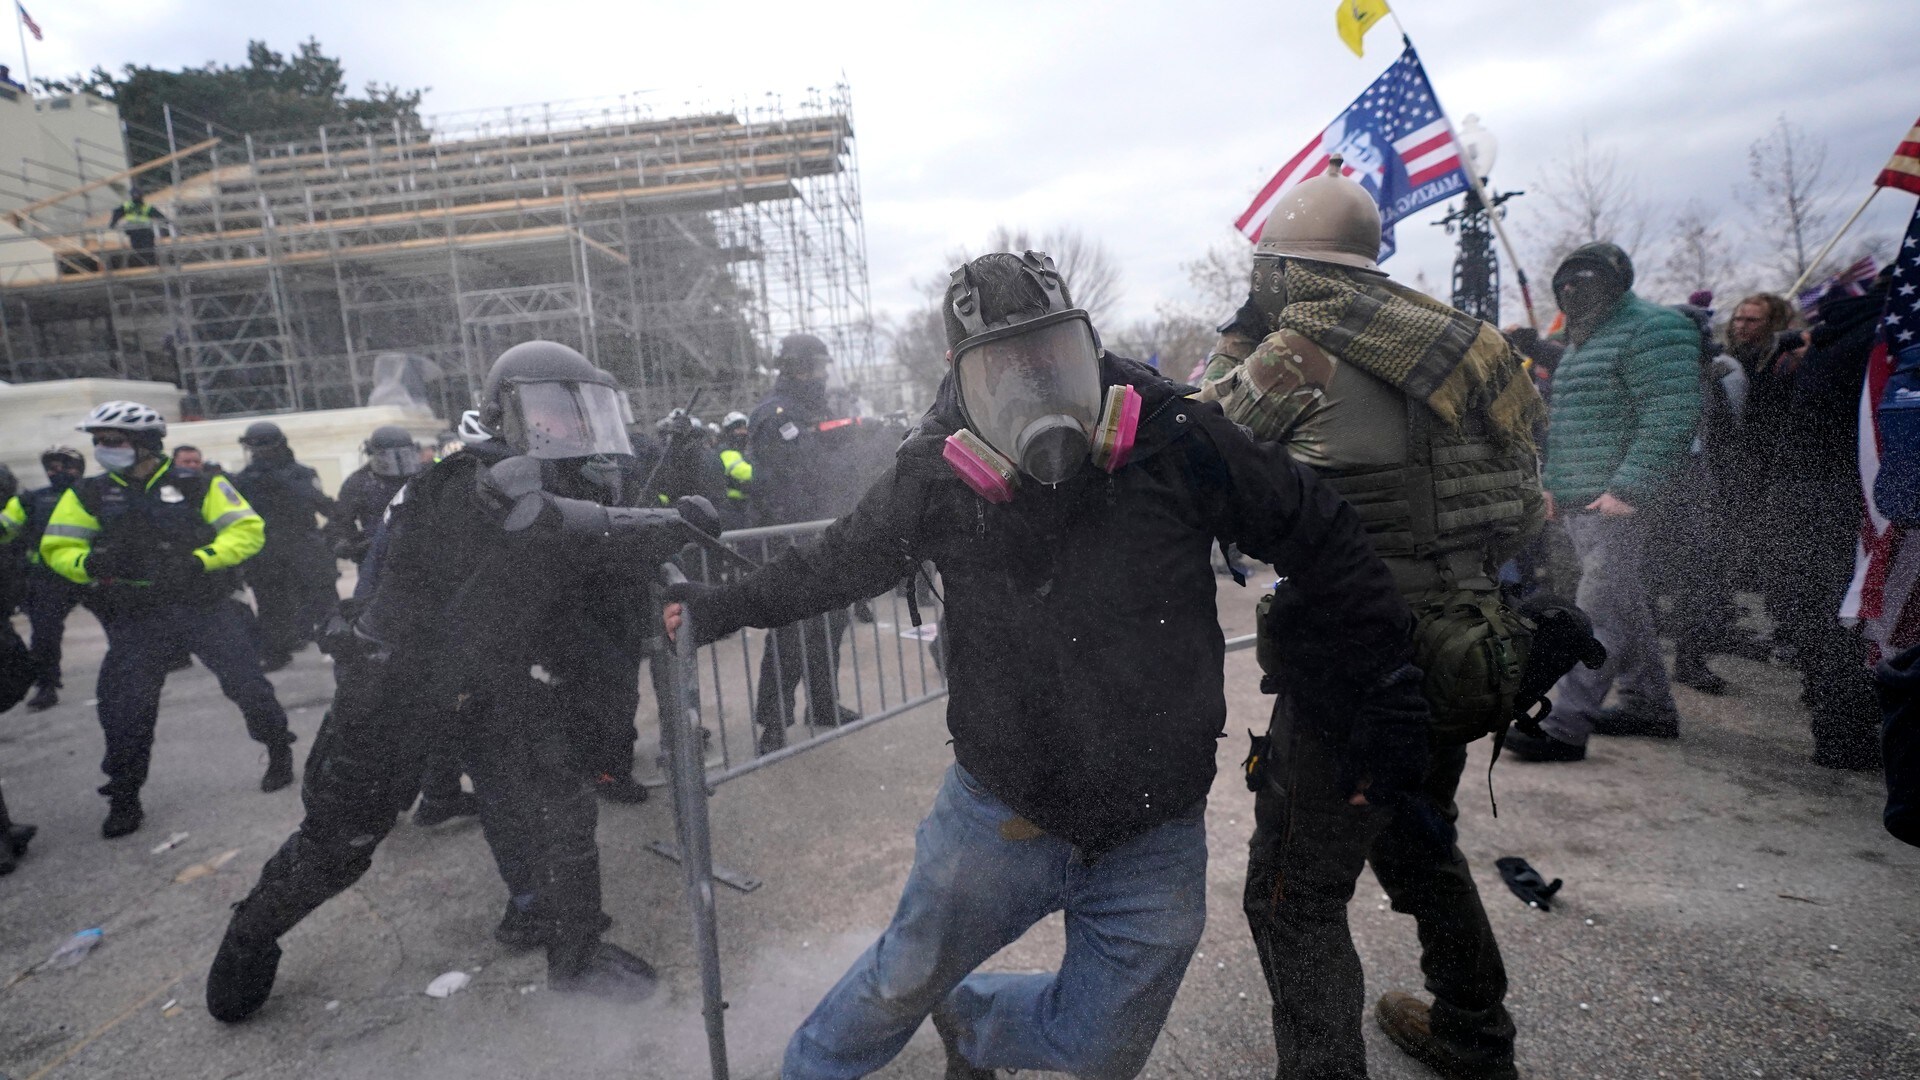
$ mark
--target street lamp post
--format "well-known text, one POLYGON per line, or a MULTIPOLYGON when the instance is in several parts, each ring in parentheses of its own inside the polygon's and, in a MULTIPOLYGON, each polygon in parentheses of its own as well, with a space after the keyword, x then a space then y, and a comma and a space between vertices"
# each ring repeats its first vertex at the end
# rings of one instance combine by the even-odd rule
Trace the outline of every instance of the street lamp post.
MULTIPOLYGON (((1499 269, 1490 214, 1520 191, 1496 193, 1488 189, 1492 207, 1482 201, 1477 191, 1469 188, 1462 205, 1437 223, 1458 239, 1453 271, 1451 303, 1455 308, 1488 322, 1499 326, 1500 288, 1499 269)), ((1466 167, 1474 170, 1484 187, 1499 147, 1494 135, 1481 126, 1477 114, 1466 115, 1457 134, 1467 161, 1466 167)))

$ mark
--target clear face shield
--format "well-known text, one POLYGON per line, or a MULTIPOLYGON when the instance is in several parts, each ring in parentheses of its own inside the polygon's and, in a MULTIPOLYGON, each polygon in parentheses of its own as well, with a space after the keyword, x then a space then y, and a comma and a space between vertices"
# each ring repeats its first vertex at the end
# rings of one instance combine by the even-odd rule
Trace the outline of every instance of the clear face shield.
POLYGON ((1099 349, 1085 311, 1069 309, 975 335, 958 344, 953 362, 962 408, 973 431, 1035 481, 1050 485, 1065 481, 1088 460, 1103 404, 1098 360, 1099 349))
POLYGON ((398 447, 371 448, 367 451, 369 466, 376 475, 391 477, 410 476, 423 468, 417 447, 398 447))
POLYGON ((632 421, 630 407, 623 393, 612 387, 594 383, 562 382, 522 382, 513 384, 505 400, 502 418, 502 437, 511 446, 533 458, 551 460, 633 454, 627 428, 632 421))

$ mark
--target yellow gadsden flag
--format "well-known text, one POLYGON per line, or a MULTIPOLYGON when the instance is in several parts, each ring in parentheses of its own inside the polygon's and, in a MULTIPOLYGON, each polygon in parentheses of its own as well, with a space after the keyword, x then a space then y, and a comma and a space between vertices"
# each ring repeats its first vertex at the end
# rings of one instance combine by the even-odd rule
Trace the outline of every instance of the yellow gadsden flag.
POLYGON ((1386 0, 1340 0, 1336 13, 1336 24, 1340 37, 1357 56, 1363 56, 1363 36, 1377 23, 1390 13, 1386 0))

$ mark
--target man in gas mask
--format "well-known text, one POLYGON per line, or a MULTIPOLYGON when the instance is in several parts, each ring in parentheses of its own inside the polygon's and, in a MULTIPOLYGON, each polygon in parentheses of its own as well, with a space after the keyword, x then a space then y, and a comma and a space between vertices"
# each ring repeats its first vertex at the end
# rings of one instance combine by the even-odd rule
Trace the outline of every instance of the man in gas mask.
POLYGON ((245 572, 257 600, 264 669, 274 672, 291 662, 293 653, 315 638, 320 625, 336 602, 337 565, 320 532, 317 517, 329 517, 336 512, 334 501, 321 492, 316 471, 296 460, 284 434, 273 422, 259 421, 249 425, 240 440, 249 462, 232 480, 266 522, 266 545, 245 572))
POLYGON ((51 571, 39 556, 40 541, 59 499, 83 477, 86 463, 79 449, 57 444, 44 450, 40 460, 49 484, 17 495, 0 515, 0 531, 11 529, 25 557, 25 586, 24 605, 31 629, 31 653, 38 667, 34 692, 25 707, 30 711, 42 711, 58 703, 62 679, 61 674, 65 620, 84 595, 84 588, 51 571))
MULTIPOLYGON (((638 493, 627 433, 628 405, 615 380, 566 346, 536 340, 506 350, 490 371, 477 421, 481 436, 413 478, 392 504, 363 574, 375 578, 353 623, 328 630, 338 675, 336 697, 310 755, 303 790, 306 819, 264 869, 256 888, 237 906, 208 979, 208 1011, 225 1022, 246 1020, 267 1000, 281 955, 276 940, 310 912, 359 878, 418 781, 437 723, 453 723, 482 806, 482 823, 512 898, 498 937, 547 947, 549 987, 625 1000, 646 998, 658 983, 640 957, 598 939, 605 925, 595 842, 596 802, 577 766, 572 739, 593 654, 632 651, 621 637, 651 630, 648 587, 662 562, 689 536, 681 510, 621 508, 638 493)), ((695 514, 711 526, 713 510, 695 514)))
MULTIPOLYGON (((1205 916, 1205 805, 1226 713, 1211 545, 1224 539, 1301 583, 1300 623, 1288 660, 1344 689, 1380 724, 1426 722, 1406 664, 1409 614, 1350 507, 1278 449, 1259 446, 1215 408, 1181 398, 1183 388, 1141 364, 1106 353, 1044 253, 985 255, 954 272, 943 303, 951 365, 933 406, 856 508, 809 549, 794 549, 737 585, 675 587, 700 639, 791 622, 873 595, 933 560, 944 584, 950 730, 957 759, 918 834, 917 857, 892 925, 830 992, 787 1046, 785 1080, 867 1075, 895 1056, 930 1013, 948 1051, 948 1077, 989 1077, 996 1068, 1053 1070, 1090 1078, 1131 1078, 1146 1062, 1200 935, 1205 916), (1067 945, 1059 973, 972 976, 973 969, 1053 911, 1066 911, 1067 945)), ((685 609, 667 607, 668 628, 678 631, 685 609)))
POLYGON ((380 521, 388 505, 410 477, 424 467, 421 453, 411 434, 406 429, 393 425, 386 425, 375 429, 362 448, 367 461, 344 480, 336 498, 337 512, 328 517, 325 535, 334 556, 358 564, 365 558, 374 526, 380 521))
POLYGON ((162 446, 167 424, 157 411, 137 402, 113 401, 96 406, 78 428, 91 434, 102 473, 84 478, 63 493, 50 516, 39 549, 45 566, 89 591, 84 602, 99 618, 108 639, 97 688, 98 712, 107 747, 101 765, 109 780, 99 789, 111 804, 101 832, 110 839, 137 831, 145 818, 139 795, 148 774, 161 694, 167 672, 184 648, 214 672, 223 693, 242 710, 249 736, 268 748, 268 767, 261 781, 262 791, 277 791, 292 784, 292 733, 270 682, 262 674, 245 606, 233 596, 240 586, 233 568, 255 555, 265 542, 261 518, 226 478, 174 473, 162 446))
MULTIPOLYGON (((1388 280, 1376 265, 1382 224, 1372 195, 1344 175, 1337 155, 1324 173, 1294 187, 1270 215, 1257 247, 1249 299, 1226 327, 1210 361, 1201 396, 1314 472, 1353 504, 1418 620, 1414 655, 1434 717, 1433 734, 1387 744, 1359 724, 1342 697, 1273 669, 1263 685, 1279 694, 1259 769, 1248 776, 1257 794, 1244 907, 1272 997, 1279 1078, 1364 1078, 1362 973, 1345 918, 1358 876, 1369 860, 1396 910, 1416 917, 1432 1007, 1397 991, 1381 998, 1375 1017, 1396 1043, 1449 1078, 1513 1078, 1513 1024, 1502 1002, 1507 983, 1502 961, 1465 858, 1452 839, 1456 792, 1472 741, 1505 729, 1512 716, 1529 626, 1502 602, 1496 570, 1542 528, 1544 509, 1531 430, 1544 411, 1519 357, 1496 328, 1388 280), (1370 754, 1399 762, 1393 772, 1419 782, 1394 790, 1366 762, 1370 754)), ((1274 612, 1296 606, 1297 577, 1275 590, 1274 612)), ((1288 633, 1284 618, 1267 618, 1261 632, 1288 633)))

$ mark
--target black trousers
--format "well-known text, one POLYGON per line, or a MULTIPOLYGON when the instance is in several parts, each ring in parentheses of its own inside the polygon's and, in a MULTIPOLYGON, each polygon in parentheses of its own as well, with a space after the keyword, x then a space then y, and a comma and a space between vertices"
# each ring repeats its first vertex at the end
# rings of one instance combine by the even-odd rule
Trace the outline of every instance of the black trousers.
POLYGON ((840 645, 850 621, 846 610, 842 609, 773 630, 767 640, 759 670, 755 722, 764 729, 782 731, 793 722, 797 688, 804 677, 807 687, 809 709, 816 721, 836 722, 837 678, 840 645))
POLYGON ((568 724, 553 721, 569 711, 551 688, 528 677, 468 699, 455 710, 438 696, 424 672, 406 663, 341 663, 335 700, 306 761, 302 795, 306 815, 300 826, 263 868, 258 884, 236 909, 236 929, 253 940, 276 939, 329 899, 353 884, 369 868, 374 851, 394 825, 395 810, 418 787, 440 722, 456 724, 467 772, 474 780, 483 829, 510 893, 550 927, 549 964, 580 962, 600 936, 601 884, 595 837, 598 805, 576 766, 568 724))
POLYGON ((214 674, 223 693, 241 709, 250 738, 270 746, 289 744, 294 739, 272 685, 264 676, 250 630, 247 609, 238 601, 225 597, 208 606, 172 606, 144 612, 119 612, 102 615, 108 645, 97 682, 98 716, 106 740, 102 768, 109 779, 101 792, 110 796, 136 795, 147 779, 162 690, 168 672, 182 651, 191 652, 214 674))
MULTIPOLYGON (((1361 965, 1351 937, 1346 911, 1362 867, 1370 861, 1395 910, 1416 918, 1426 987, 1433 995, 1433 1033, 1490 1062, 1511 1060, 1515 1028, 1503 1004, 1507 981, 1502 958, 1464 856, 1456 846, 1442 853, 1421 842, 1381 807, 1351 805, 1335 781, 1343 746, 1308 723, 1295 723, 1277 710, 1268 787, 1256 795, 1256 818, 1243 905, 1273 1001, 1272 1017, 1280 1080, 1342 1080, 1367 1076, 1361 1025, 1365 996, 1361 965)), ((1426 792, 1449 821, 1458 819, 1454 796, 1467 760, 1464 746, 1433 749, 1426 792)))
POLYGON ((316 637, 318 630, 339 600, 333 579, 312 568, 265 564, 257 566, 248 564, 247 577, 257 602, 262 654, 268 657, 283 657, 298 650, 316 637))
POLYGON ((75 584, 42 567, 35 566, 28 570, 25 607, 31 630, 31 651, 39 670, 36 686, 58 688, 63 686, 61 675, 65 621, 84 594, 84 587, 75 584))

